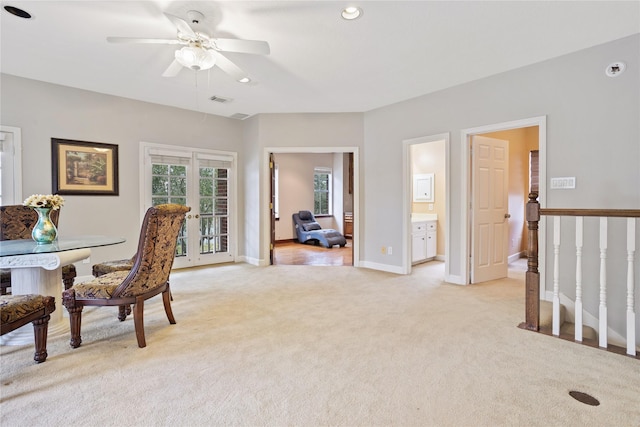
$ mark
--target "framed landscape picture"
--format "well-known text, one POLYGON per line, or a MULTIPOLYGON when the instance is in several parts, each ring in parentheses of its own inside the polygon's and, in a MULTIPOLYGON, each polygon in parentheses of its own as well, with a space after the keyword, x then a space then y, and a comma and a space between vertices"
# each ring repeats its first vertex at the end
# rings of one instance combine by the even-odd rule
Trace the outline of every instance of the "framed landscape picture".
POLYGON ((52 190, 54 194, 67 195, 118 195, 118 145, 52 138, 52 190))

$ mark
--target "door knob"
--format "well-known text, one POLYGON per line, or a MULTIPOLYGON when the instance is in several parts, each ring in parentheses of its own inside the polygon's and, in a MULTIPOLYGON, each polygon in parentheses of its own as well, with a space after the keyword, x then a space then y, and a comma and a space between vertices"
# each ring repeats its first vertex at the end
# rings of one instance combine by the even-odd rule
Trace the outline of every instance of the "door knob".
POLYGON ((192 219, 190 218, 192 217, 190 213, 188 216, 187 214, 187 219, 192 219))
POLYGON ((195 217, 196 219, 199 218, 199 214, 196 214, 195 217))
POLYGON ((508 219, 509 218, 512 216, 508 213, 505 213, 504 218, 508 219))

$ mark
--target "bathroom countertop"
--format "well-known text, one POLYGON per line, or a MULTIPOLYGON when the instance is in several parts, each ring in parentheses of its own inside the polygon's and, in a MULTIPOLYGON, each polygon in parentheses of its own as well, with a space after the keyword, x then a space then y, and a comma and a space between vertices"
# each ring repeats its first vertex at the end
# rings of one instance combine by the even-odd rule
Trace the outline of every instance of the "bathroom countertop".
POLYGON ((418 222, 433 221, 437 221, 437 214, 412 213, 411 216, 411 223, 418 222))

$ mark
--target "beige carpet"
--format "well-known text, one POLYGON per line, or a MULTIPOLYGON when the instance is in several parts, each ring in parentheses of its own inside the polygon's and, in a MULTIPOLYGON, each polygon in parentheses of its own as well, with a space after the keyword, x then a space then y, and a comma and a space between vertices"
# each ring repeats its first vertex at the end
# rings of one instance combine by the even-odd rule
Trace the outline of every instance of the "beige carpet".
POLYGON ((410 277, 348 267, 281 266, 261 268, 241 264, 180 271, 172 273, 173 309, 178 324, 169 326, 159 296, 149 301, 145 311, 147 348, 137 348, 132 319, 119 323, 114 308, 92 308, 84 310, 81 348, 70 349, 67 336, 49 339, 49 360, 36 366, 33 361, 33 347, 1 347, 0 426, 29 426, 467 426, 640 426, 640 361, 516 328, 524 315, 521 272, 509 279, 466 287, 441 283, 442 263, 431 263, 415 269, 410 277), (600 406, 588 406, 568 396, 570 389, 588 393, 600 400, 600 406))

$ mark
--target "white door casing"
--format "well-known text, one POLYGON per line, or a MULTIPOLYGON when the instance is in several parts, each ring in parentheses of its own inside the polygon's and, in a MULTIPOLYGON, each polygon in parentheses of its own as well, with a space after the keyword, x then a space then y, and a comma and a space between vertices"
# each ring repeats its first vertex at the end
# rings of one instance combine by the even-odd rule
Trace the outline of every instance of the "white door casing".
POLYGON ((1 185, 0 194, 0 201, 1 205, 18 204, 22 203, 22 185, 21 158, 22 154, 21 145, 21 128, 0 125, 0 181, 1 185))
POLYGON ((472 247, 471 270, 471 283, 477 283, 507 277, 508 267, 508 185, 509 163, 509 145, 508 141, 475 135, 471 138, 472 150, 472 247))

